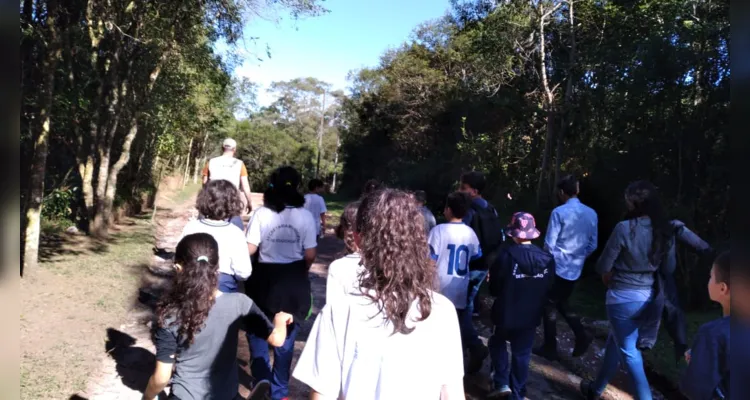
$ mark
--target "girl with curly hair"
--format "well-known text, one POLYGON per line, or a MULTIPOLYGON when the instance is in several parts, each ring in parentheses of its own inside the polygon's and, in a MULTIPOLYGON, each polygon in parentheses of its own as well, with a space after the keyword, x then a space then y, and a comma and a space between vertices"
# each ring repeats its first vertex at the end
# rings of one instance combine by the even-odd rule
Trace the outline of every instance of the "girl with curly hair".
POLYGON ((361 265, 361 259, 354 237, 354 225, 356 221, 357 212, 360 202, 353 202, 346 206, 341 216, 339 224, 336 229, 336 236, 345 242, 346 253, 340 258, 332 262, 329 266, 326 287, 326 302, 331 303, 336 303, 341 296, 359 289, 358 277, 364 268, 361 265))
MULTIPOLYGON (((144 399, 155 399, 171 380, 170 399, 222 399, 231 400, 238 397, 237 350, 239 329, 244 323, 256 327, 256 334, 261 335, 273 346, 280 346, 286 337, 287 325, 293 322, 293 317, 285 313, 276 313, 273 324, 252 300, 242 293, 223 293, 217 289, 219 270, 219 251, 217 241, 209 234, 199 233, 186 236, 177 244, 174 267, 176 272, 172 288, 159 303, 157 307, 154 337, 156 348, 156 366, 144 394, 144 399)), ((265 391, 269 385, 265 382, 265 391)))
POLYGON ((212 235, 219 245, 219 273, 218 286, 221 291, 227 293, 238 292, 238 282, 247 280, 252 271, 250 256, 242 229, 231 222, 232 217, 242 212, 243 204, 240 199, 238 190, 233 184, 225 180, 212 180, 205 184, 197 196, 196 206, 200 214, 200 218, 188 222, 183 229, 182 237, 196 233, 206 233, 212 235))
MULTIPOLYGON (((303 207, 305 200, 298 190, 301 178, 299 173, 292 167, 280 167, 271 174, 268 187, 264 193, 264 205, 256 210, 250 222, 246 237, 250 255, 258 253, 258 259, 253 274, 246 284, 246 292, 269 317, 280 311, 294 315, 296 320, 305 319, 311 309, 311 290, 308 271, 316 256, 317 230, 312 214, 303 207)), ((273 400, 285 399, 289 392, 288 383, 294 351, 294 342, 300 326, 295 322, 289 328, 287 337, 283 345, 274 349, 274 361, 271 367, 268 346, 264 339, 253 334, 248 334, 251 356, 250 368, 254 379, 267 379, 271 381, 271 396, 273 400)))
POLYGON ((369 194, 363 198, 357 212, 354 236, 362 260, 363 270, 359 277, 359 290, 345 294, 334 303, 327 303, 317 317, 293 375, 312 389, 311 399, 337 399, 376 400, 416 398, 464 399, 463 382, 463 358, 459 325, 455 309, 451 301, 434 291, 435 269, 429 257, 429 251, 419 208, 410 194, 395 189, 383 189, 369 194))

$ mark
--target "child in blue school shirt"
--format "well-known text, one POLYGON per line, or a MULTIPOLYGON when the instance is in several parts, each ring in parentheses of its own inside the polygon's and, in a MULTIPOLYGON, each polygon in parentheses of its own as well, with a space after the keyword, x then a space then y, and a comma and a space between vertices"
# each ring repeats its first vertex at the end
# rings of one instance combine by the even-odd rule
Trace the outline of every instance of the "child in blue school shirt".
POLYGON ((680 382, 680 389, 689 400, 702 400, 729 399, 730 377, 730 300, 731 296, 730 285, 730 263, 729 250, 717 257, 712 267, 708 289, 710 299, 722 305, 723 317, 705 324, 701 326, 695 337, 692 348, 687 351, 685 355, 688 366, 680 382))

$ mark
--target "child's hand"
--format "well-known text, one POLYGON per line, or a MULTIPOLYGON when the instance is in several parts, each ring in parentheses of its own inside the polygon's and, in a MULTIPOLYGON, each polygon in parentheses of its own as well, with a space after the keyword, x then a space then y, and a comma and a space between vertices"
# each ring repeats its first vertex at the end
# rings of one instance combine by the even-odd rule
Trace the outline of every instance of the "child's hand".
POLYGON ((689 349, 684 353, 685 361, 689 364, 690 364, 691 358, 691 350, 689 349))
POLYGON ((283 312, 278 312, 274 317, 274 324, 277 326, 285 326, 291 324, 293 321, 293 316, 290 314, 283 312))

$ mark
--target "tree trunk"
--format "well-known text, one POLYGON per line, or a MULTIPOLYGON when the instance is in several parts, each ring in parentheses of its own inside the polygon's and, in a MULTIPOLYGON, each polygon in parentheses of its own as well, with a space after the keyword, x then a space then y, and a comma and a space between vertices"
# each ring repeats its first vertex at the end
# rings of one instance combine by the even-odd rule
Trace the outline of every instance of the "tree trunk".
POLYGON ((316 164, 315 177, 319 179, 322 150, 322 145, 324 124, 325 110, 326 91, 324 89, 323 94, 323 101, 321 109, 321 117, 318 135, 317 162, 316 164))
POLYGON ((43 67, 45 81, 45 85, 39 117, 42 127, 34 139, 34 150, 31 162, 31 172, 29 178, 29 195, 27 201, 25 219, 26 224, 24 237, 23 268, 20 273, 38 267, 38 255, 41 226, 41 215, 44 193, 44 188, 49 135, 51 126, 51 110, 53 102, 55 70, 57 61, 59 57, 58 38, 55 17, 56 7, 51 1, 48 7, 47 26, 49 30, 49 46, 46 50, 43 67))
POLYGON ((189 169, 191 157, 193 142, 193 138, 191 137, 188 147, 188 153, 187 151, 185 166, 183 176, 183 182, 182 187, 184 188, 186 185, 188 181, 189 177, 189 169))
POLYGON ((567 73, 567 79, 564 103, 564 115, 562 116, 560 129, 557 140, 556 159, 554 182, 558 182, 560 178, 560 170, 562 161, 565 136, 570 126, 572 110, 573 81, 575 76, 576 52, 576 43, 575 26, 573 2, 569 0, 568 5, 570 48, 567 73))
POLYGON ((130 156, 130 152, 132 144, 138 132, 137 115, 130 120, 130 128, 126 136, 122 145, 122 151, 118 159, 111 168, 107 178, 105 195, 103 201, 99 201, 102 205, 101 212, 98 212, 94 220, 94 232, 97 237, 107 237, 108 233, 108 229, 112 219, 113 206, 116 193, 118 174, 128 163, 130 156))
POLYGON ((540 63, 539 65, 545 106, 547 113, 546 119, 547 129, 542 160, 537 188, 537 206, 541 205, 541 199, 544 176, 548 168, 550 148, 551 141, 554 136, 555 108, 553 91, 550 87, 546 70, 546 42, 544 29, 547 19, 556 9, 560 7, 560 3, 545 13, 542 2, 539 5, 539 27, 540 63))
POLYGON ((334 161, 334 166, 333 171, 334 171, 332 183, 331 188, 331 192, 334 193, 336 192, 337 178, 337 171, 339 155, 339 149, 341 144, 340 137, 337 137, 337 144, 335 156, 334 161))

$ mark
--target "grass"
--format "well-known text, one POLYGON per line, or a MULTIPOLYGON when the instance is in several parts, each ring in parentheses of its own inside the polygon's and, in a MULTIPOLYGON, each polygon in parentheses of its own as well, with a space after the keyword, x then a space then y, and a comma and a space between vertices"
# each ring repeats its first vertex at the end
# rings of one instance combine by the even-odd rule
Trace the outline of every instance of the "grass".
MULTIPOLYGON (((106 328, 120 326, 134 302, 143 268, 152 261, 153 229, 148 218, 126 218, 122 224, 114 228, 108 241, 99 241, 83 236, 60 235, 55 241, 42 245, 47 255, 37 270, 28 271, 21 281, 20 346, 21 354, 20 377, 21 399, 68 399, 72 395, 83 391, 99 369, 105 353, 106 328)), ((174 194, 174 199, 185 201, 196 192, 200 185, 189 185, 185 190, 174 194)))
POLYGON ((339 222, 341 216, 346 205, 355 200, 335 194, 326 194, 323 196, 325 201, 327 210, 327 225, 332 226, 337 226, 339 222))

